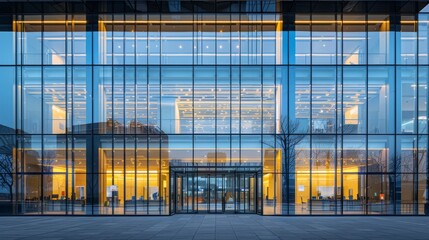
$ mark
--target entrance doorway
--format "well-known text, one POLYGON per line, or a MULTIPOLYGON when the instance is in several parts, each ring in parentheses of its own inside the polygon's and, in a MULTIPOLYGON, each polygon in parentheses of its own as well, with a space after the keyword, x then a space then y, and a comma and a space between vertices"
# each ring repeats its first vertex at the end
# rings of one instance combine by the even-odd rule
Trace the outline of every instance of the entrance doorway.
POLYGON ((198 167, 177 168, 171 167, 172 182, 171 191, 172 201, 172 213, 240 213, 261 214, 261 209, 262 198, 261 191, 261 171, 257 168, 220 168, 213 169, 198 167))

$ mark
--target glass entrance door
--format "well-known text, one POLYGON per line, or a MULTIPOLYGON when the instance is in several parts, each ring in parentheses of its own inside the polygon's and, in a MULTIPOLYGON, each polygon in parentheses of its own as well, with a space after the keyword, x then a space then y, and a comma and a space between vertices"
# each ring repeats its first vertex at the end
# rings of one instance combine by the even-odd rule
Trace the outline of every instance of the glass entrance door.
POLYGON ((196 172, 190 171, 188 172, 174 173, 175 179, 175 185, 172 189, 172 194, 174 201, 174 205, 175 213, 257 213, 257 206, 258 194, 262 193, 258 189, 259 185, 257 180, 259 175, 255 172, 203 172, 196 172))

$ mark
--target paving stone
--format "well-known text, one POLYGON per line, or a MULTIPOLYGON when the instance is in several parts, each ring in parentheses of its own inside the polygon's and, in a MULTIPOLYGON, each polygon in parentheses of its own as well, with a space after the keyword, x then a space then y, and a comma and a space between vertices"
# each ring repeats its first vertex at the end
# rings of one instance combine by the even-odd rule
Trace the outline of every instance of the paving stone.
POLYGON ((175 215, 170 217, 62 217, 0 217, 0 239, 91 239, 179 239, 220 239, 224 240, 241 239, 247 240, 260 239, 388 239, 428 239, 429 233, 429 218, 423 217, 373 217, 351 216, 321 217, 317 216, 293 217, 275 217, 252 215, 175 215))

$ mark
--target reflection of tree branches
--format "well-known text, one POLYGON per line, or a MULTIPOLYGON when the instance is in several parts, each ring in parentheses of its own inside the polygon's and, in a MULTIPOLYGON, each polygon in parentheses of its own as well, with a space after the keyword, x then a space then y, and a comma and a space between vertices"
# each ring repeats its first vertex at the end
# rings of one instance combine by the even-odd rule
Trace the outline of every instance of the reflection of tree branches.
POLYGON ((53 168, 53 164, 57 161, 56 153, 55 150, 45 150, 43 156, 43 171, 46 172, 52 172, 53 168))
POLYGON ((323 165, 327 171, 331 166, 331 161, 333 160, 334 152, 333 154, 334 149, 332 148, 327 148, 329 149, 324 148, 320 142, 316 143, 315 145, 315 141, 313 141, 311 149, 311 158, 315 161, 314 164, 318 171, 318 167, 323 167, 323 165))
POLYGON ((10 200, 12 203, 13 199, 13 175, 14 171, 13 156, 14 143, 13 138, 12 136, 2 135, 0 135, 0 186, 5 189, 9 191, 10 200))
MULTIPOLYGON (((384 149, 377 150, 373 150, 368 157, 371 161, 370 166, 373 162, 377 168, 378 169, 369 169, 369 171, 374 172, 380 172, 384 173, 387 172, 389 166, 388 163, 389 162, 393 162, 386 159, 389 157, 386 152, 386 148, 382 148, 384 149)), ((390 167, 392 167, 392 163, 391 165, 390 167)))
MULTIPOLYGON (((411 199, 413 199, 413 203, 417 203, 418 200, 418 177, 419 169, 425 169, 427 163, 426 160, 427 149, 426 148, 426 143, 423 144, 423 147, 418 144, 425 140, 422 139, 424 135, 419 135, 412 140, 412 147, 409 151, 401 149, 400 153, 395 157, 396 163, 396 176, 397 180, 400 179, 400 182, 407 184, 412 183, 412 188, 410 189, 412 193, 411 199), (407 172, 409 174, 403 174, 407 172)), ((428 193, 429 178, 426 178, 426 185, 425 189, 428 193)), ((418 212, 418 205, 416 204, 414 207, 414 213, 417 214, 418 212)), ((423 197, 424 197, 427 202, 427 192, 423 197)), ((426 132, 426 125, 422 131, 422 132, 426 132)))
MULTIPOLYGON (((424 169, 427 163, 426 158, 427 151, 426 146, 426 140, 424 139, 427 135, 421 135, 411 138, 405 137, 407 141, 402 141, 398 140, 398 149, 394 155, 393 150, 386 146, 382 149, 378 150, 372 150, 372 153, 369 158, 377 169, 369 169, 373 172, 380 172, 380 180, 381 192, 385 192, 389 189, 392 196, 396 190, 393 189, 395 182, 401 186, 401 196, 398 196, 402 203, 407 203, 401 201, 407 199, 413 201, 409 203, 414 204, 414 213, 418 214, 418 205, 416 204, 418 200, 418 179, 419 169, 424 169), (396 174, 386 174, 390 172, 396 174), (405 190, 408 192, 404 194, 405 190)), ((420 132, 426 132, 426 127, 425 126, 420 132)), ((425 182, 429 183, 428 177, 425 182)), ((427 191, 428 185, 425 188, 427 191)))
MULTIPOLYGON (((290 187, 290 179, 289 175, 295 168, 295 158, 299 154, 301 150, 297 150, 296 147, 303 139, 306 136, 297 134, 300 128, 300 123, 298 120, 294 120, 290 119, 286 116, 281 118, 278 131, 275 135, 277 146, 281 148, 282 152, 282 163, 281 161, 282 169, 282 184, 283 188, 282 195, 283 202, 286 198, 289 203, 290 187)), ((271 143, 264 142, 264 144, 274 149, 278 148, 271 143)))
MULTIPOLYGON (((403 150, 401 146, 401 152, 395 156, 394 160, 396 160, 395 165, 396 174, 395 176, 396 180, 404 184, 401 186, 408 186, 411 184, 410 190, 412 194, 410 199, 413 204, 414 208, 413 207, 414 214, 418 214, 418 200, 419 196, 418 184, 419 186, 418 179, 419 169, 425 169, 427 164, 426 157, 427 153, 426 144, 427 139, 425 140, 422 139, 424 135, 418 135, 417 138, 412 138, 412 143, 411 150, 403 150), (424 141, 423 147, 418 143, 422 143, 420 142, 424 141)), ((425 201, 425 214, 428 215, 429 213, 427 210, 427 196, 429 179, 427 174, 425 192, 423 195, 425 201)), ((422 131, 422 132, 426 132, 426 125, 422 131)), ((407 198, 405 195, 405 199, 407 198)))
MULTIPOLYGON (((421 147, 420 144, 423 140, 424 135, 418 135, 417 138, 413 139, 411 151, 402 151, 395 157, 396 163, 396 174, 405 173, 410 173, 417 174, 420 169, 425 168, 426 158, 426 144, 422 145, 425 147, 421 147)), ((401 175, 401 179, 408 180, 410 174, 401 175)), ((422 132, 426 132, 426 126, 420 131, 422 132)))

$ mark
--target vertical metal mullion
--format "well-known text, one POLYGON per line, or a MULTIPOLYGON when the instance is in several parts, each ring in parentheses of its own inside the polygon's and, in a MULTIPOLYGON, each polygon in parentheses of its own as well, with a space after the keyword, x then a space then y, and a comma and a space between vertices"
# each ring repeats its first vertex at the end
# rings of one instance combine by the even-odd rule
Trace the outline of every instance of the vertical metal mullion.
MULTIPOLYGON (((20 23, 21 31, 19 35, 20 37, 20 43, 19 43, 21 47, 20 60, 20 64, 19 68, 20 74, 20 85, 19 94, 20 103, 19 101, 20 107, 19 111, 20 113, 20 118, 18 122, 17 120, 17 124, 19 121, 19 128, 24 129, 23 126, 24 113, 23 108, 23 90, 24 86, 23 73, 23 66, 22 66, 24 62, 23 59, 24 55, 23 50, 24 45, 23 34, 25 30, 24 29, 24 23, 20 23)), ((25 145, 24 147, 25 140, 25 136, 23 131, 18 131, 18 127, 16 131, 18 133, 19 133, 20 138, 19 139, 20 149, 19 153, 21 157, 20 156, 20 160, 21 170, 20 168, 21 175, 20 173, 21 179, 21 200, 21 207, 24 203, 25 205, 24 188, 24 180, 26 176, 24 174, 24 168, 25 170, 24 161, 24 153, 25 145)), ((19 15, 22 17, 20 19, 24 20, 24 19, 23 15, 19 15)), ((18 76, 18 73, 16 73, 16 76, 18 76)), ((16 62, 18 62, 17 59, 16 62)), ((17 191, 18 193, 18 188, 17 191)))
MULTIPOLYGON (((425 197, 427 199, 428 199, 429 189, 429 158, 428 154, 424 154, 426 155, 425 157, 426 167, 425 165, 426 175, 425 184, 426 186, 424 188, 426 192, 425 197)), ((425 216, 429 215, 429 203, 426 199, 426 201, 423 205, 424 213, 425 216)), ((426 152, 428 148, 429 150, 429 136, 427 126, 426 129, 426 133, 423 132, 422 134, 426 135, 426 143, 424 147, 426 147, 426 152)), ((427 103, 429 103, 429 95, 427 90, 425 93, 426 94, 425 101, 427 103)), ((429 109, 429 104, 426 104, 426 118, 428 117, 429 109)), ((428 78, 426 75, 426 84, 428 84, 428 78)), ((426 120, 426 124, 428 124, 427 118, 426 120)), ((428 69, 427 65, 426 68, 427 69, 428 69)), ((421 13, 420 16, 422 15, 421 13)))
MULTIPOLYGON (((247 212, 252 212, 250 208, 250 200, 251 202, 250 193, 250 175, 246 174, 243 174, 245 178, 245 182, 247 183, 247 212)), ((274 208, 275 210, 275 206, 274 204, 274 208)))
MULTIPOLYGON (((283 31, 287 33, 287 40, 286 45, 288 49, 286 58, 287 64, 286 68, 288 73, 285 75, 286 79, 286 86, 287 90, 285 91, 286 95, 286 117, 287 127, 286 125, 287 131, 287 137, 290 137, 290 131, 289 127, 290 117, 289 111, 290 107, 290 96, 291 98, 289 81, 290 75, 290 65, 289 56, 290 52, 289 50, 290 38, 289 40, 290 34, 290 24, 287 20, 288 18, 286 14, 283 14, 283 20, 287 23, 283 25, 283 31)), ((287 164, 286 172, 286 176, 288 185, 286 186, 287 190, 287 215, 290 215, 290 190, 291 192, 290 185, 290 164, 287 164)), ((277 130, 277 124, 281 124, 281 122, 278 122, 276 117, 275 125, 277 130)), ((277 118, 281 121, 282 117, 280 112, 280 116, 277 118)), ((294 165, 294 172, 296 171, 296 167, 294 165)), ((258 177, 256 182, 260 182, 258 177)), ((280 106, 275 107, 281 107, 281 100, 280 102, 280 106)), ((280 80, 280 84, 284 81, 280 80)), ((282 96, 282 92, 280 92, 280 96, 282 96)), ((291 150, 295 152, 295 148, 291 150)), ((285 152, 282 154, 289 154, 285 152)), ((277 101, 275 101, 275 102, 277 106, 277 101)), ((290 152, 290 149, 286 150, 290 152)), ((274 98, 277 99, 277 96, 274 98)), ((257 191, 259 187, 258 185, 257 191)), ((294 200, 295 206, 296 204, 294 200)), ((277 75, 276 80, 277 82, 277 75)), ((278 133, 282 134, 281 132, 278 133)), ((294 212, 295 214, 295 207, 294 212)), ((276 143, 277 145, 277 140, 276 143)))
MULTIPOLYGON (((241 62, 242 54, 241 55, 242 49, 241 43, 242 29, 242 24, 238 26, 239 31, 237 39, 238 39, 238 44, 239 48, 238 53, 238 60, 239 68, 238 66, 239 71, 238 75, 239 85, 238 93, 239 101, 239 122, 238 126, 239 126, 238 132, 239 136, 239 140, 238 149, 239 147, 238 154, 238 161, 240 167, 242 162, 241 155, 242 147, 241 149, 242 139, 242 130, 241 132, 242 126, 242 106, 241 102, 242 98, 241 96, 242 88, 242 75, 241 70, 242 72, 242 66, 241 62)), ((240 16, 240 21, 241 19, 241 14, 240 16)), ((239 206, 240 208, 240 203, 239 206)))
MULTIPOLYGON (((198 179, 199 175, 198 168, 197 169, 193 185, 194 185, 196 181, 197 189, 198 189, 199 184, 198 183, 198 179)), ((198 200, 196 202, 196 213, 198 213, 199 209, 199 207, 198 200)), ((197 199, 198 199, 199 195, 197 190, 197 199)))
MULTIPOLYGON (((127 174, 126 169, 126 159, 127 145, 126 143, 127 139, 126 132, 127 128, 126 117, 126 103, 125 105, 126 99, 126 76, 125 71, 126 73, 127 68, 125 65, 123 68, 122 66, 123 83, 123 87, 122 94, 123 98, 122 102, 123 108, 123 113, 122 120, 124 121, 123 138, 123 161, 124 161, 123 165, 123 169, 124 173, 123 176, 123 187, 124 191, 123 196, 124 201, 123 206, 123 214, 126 215, 127 208, 126 199, 126 193, 127 193, 126 189, 127 185, 126 178, 127 174)), ((125 64, 126 55, 125 46, 125 33, 126 29, 125 25, 121 27, 123 28, 123 37, 122 43, 123 47, 122 46, 123 56, 123 63, 125 64)), ((125 21, 125 15, 124 13, 123 18, 125 21)))
MULTIPOLYGON (((112 55, 110 69, 111 76, 112 98, 112 126, 111 130, 112 148, 112 179, 112 185, 115 185, 115 174, 114 172, 115 168, 114 163, 115 165, 115 87, 114 64, 114 38, 115 40, 114 33, 114 29, 115 27, 113 22, 112 27, 111 34, 112 38, 111 43, 112 55)), ((116 214, 115 213, 114 211, 115 209, 115 203, 113 193, 112 195, 112 206, 111 204, 112 215, 116 214)), ((112 19, 114 20, 114 14, 111 14, 112 19)))
MULTIPOLYGON (((69 70, 68 63, 68 28, 67 19, 68 21, 67 7, 68 5, 65 6, 66 10, 65 19, 66 20, 64 33, 65 33, 65 76, 64 82, 65 98, 65 134, 65 150, 66 148, 65 155, 65 163, 66 167, 65 178, 65 191, 66 195, 65 202, 66 207, 65 210, 65 215, 69 214, 68 213, 69 197, 69 189, 68 185, 69 181, 69 174, 68 159, 69 155, 68 153, 69 149, 68 118, 69 118, 68 111, 68 68, 69 70)), ((73 190, 74 183, 73 164, 72 166, 72 195, 71 202, 74 203, 74 202, 73 195, 74 197, 73 190)), ((72 205, 72 214, 74 213, 73 204, 72 205)), ((72 160, 73 162, 73 158, 72 156, 72 160)))
MULTIPOLYGON (((171 178, 169 180, 170 182, 169 187, 170 189, 172 185, 175 190, 176 188, 176 194, 177 193, 176 177, 172 174, 171 167, 169 167, 169 175, 167 175, 171 178), (175 181, 171 181, 172 177, 174 180, 175 181)), ((174 206, 174 209, 176 209, 177 205, 177 198, 175 194, 170 197, 170 206, 174 206)), ((168 216, 175 214, 171 211, 172 207, 170 207, 168 216)))
POLYGON ((40 68, 41 72, 41 121, 41 161, 42 165, 41 172, 41 193, 40 195, 42 196, 41 201, 41 213, 43 216, 44 212, 44 160, 44 147, 45 143, 44 134, 44 109, 43 105, 44 101, 44 57, 43 53, 44 31, 44 17, 45 15, 44 10, 44 6, 42 6, 42 16, 41 18, 42 22, 41 31, 42 29, 41 36, 41 64, 40 68))
MULTIPOLYGON (((170 171, 174 174, 174 197, 175 213, 179 213, 179 210, 177 204, 177 193, 180 192, 180 213, 183 213, 184 211, 183 207, 184 207, 183 199, 184 199, 183 195, 184 177, 179 177, 181 176, 177 174, 175 170, 174 172, 170 171), (178 186, 177 181, 180 181, 180 189, 178 189, 178 186)), ((186 212, 188 212, 188 200, 186 206, 186 212)), ((187 175, 186 178, 186 185, 188 186, 188 182, 187 175)), ((186 196, 186 199, 188 199, 188 196, 186 196)), ((187 194, 188 192, 188 187, 187 188, 187 194)))
MULTIPOLYGON (((192 174, 187 173, 186 175, 182 175, 186 177, 186 208, 186 212, 189 213, 189 198, 188 194, 189 190, 189 175, 192 176, 192 174)), ((181 198, 182 212, 183 210, 183 182, 184 180, 182 178, 181 191, 181 198)), ((191 203, 193 200, 193 189, 191 189, 191 198, 192 196, 191 203)), ((191 205, 191 212, 192 214, 193 206, 193 205, 191 205)), ((192 180, 191 183, 192 185, 192 180)))
MULTIPOLYGON (((161 66, 163 57, 162 53, 163 46, 163 42, 161 38, 162 34, 162 24, 160 24, 158 29, 159 33, 158 35, 160 40, 159 45, 159 57, 160 55, 158 71, 159 71, 159 78, 158 82, 159 86, 159 123, 160 129, 162 129, 162 110, 161 112, 162 106, 162 76, 161 72, 162 68, 161 66)), ((158 180, 158 193, 162 193, 163 188, 162 183, 162 153, 161 148, 162 136, 162 132, 160 131, 158 134, 158 139, 159 137, 158 144, 158 149, 159 157, 158 161, 159 165, 158 180)), ((161 200, 161 194, 157 194, 159 195, 158 200, 158 214, 161 214, 162 203, 161 200)), ((159 16, 159 20, 162 20, 162 15, 160 11, 159 16)), ((163 196, 163 200, 165 201, 165 196, 163 196)))
MULTIPOLYGON (((343 23, 344 19, 344 14, 345 13, 341 12, 341 18, 340 22, 341 26, 341 42, 340 40, 341 48, 341 81, 341 105, 340 103, 341 109, 340 118, 341 130, 340 134, 341 140, 341 154, 340 159, 341 157, 340 173, 341 177, 340 182, 341 188, 340 186, 341 194, 341 210, 340 214, 343 215, 344 213, 344 159, 344 112, 343 114, 344 108, 344 64, 343 60, 344 52, 344 27, 343 23)), ((338 107, 337 105, 337 111, 335 112, 338 112, 338 107)))
MULTIPOLYGON (((233 147, 232 142, 233 137, 232 136, 232 132, 233 127, 232 122, 233 124, 232 115, 233 108, 232 93, 233 89, 232 84, 232 73, 233 69, 231 65, 229 67, 229 137, 229 165, 232 165, 232 159, 233 157, 232 152, 233 154, 232 147, 233 147)), ((230 55, 230 63, 231 61, 231 53, 230 55)), ((230 44, 231 46, 231 40, 229 39, 230 44)), ((230 35, 231 37, 231 32, 230 35)))
MULTIPOLYGON (((416 111, 415 115, 416 123, 415 129, 417 137, 416 150, 415 149, 416 154, 415 159, 415 165, 413 169, 413 174, 415 177, 413 178, 414 186, 414 191, 413 204, 414 208, 413 213, 414 215, 418 215, 419 200, 418 198, 419 168, 419 145, 420 141, 419 122, 419 82, 420 84, 419 77, 419 53, 418 55, 419 49, 419 16, 420 15, 416 14, 414 15, 416 26, 415 25, 416 37, 416 63, 417 67, 416 68, 416 90, 415 97, 416 95, 415 107, 416 111)), ((417 9, 417 3, 416 1, 415 6, 417 9)))
MULTIPOLYGON (((14 53, 14 74, 15 78, 14 87, 14 99, 15 103, 14 116, 14 123, 15 127, 14 134, 14 143, 16 147, 13 151, 16 157, 14 161, 16 166, 19 166, 18 161, 19 157, 19 151, 22 146, 20 143, 21 139, 20 132, 18 132, 18 129, 22 129, 19 124, 18 115, 19 117, 18 110, 22 105, 18 102, 19 91, 18 93, 18 86, 21 86, 20 89, 22 89, 22 83, 18 78, 18 51, 16 51, 14 53)), ((13 204, 14 204, 13 209, 13 214, 18 214, 17 208, 19 202, 18 199, 19 186, 18 177, 18 172, 23 172, 16 167, 14 171, 15 177, 15 181, 17 182, 14 187, 15 189, 15 194, 12 194, 11 198, 15 197, 13 204)), ((23 32, 18 30, 18 24, 13 22, 13 26, 14 32, 13 30, 14 43, 16 47, 16 50, 18 49, 18 45, 23 43, 18 41, 18 36, 23 32)), ((15 12, 13 15, 13 19, 18 19, 17 15, 15 12)), ((23 177, 20 173, 20 182, 23 182, 23 177)), ((22 118, 22 114, 20 117, 22 118)))
MULTIPOLYGON (((260 116, 260 124, 261 128, 260 135, 262 141, 260 143, 260 156, 261 166, 265 165, 263 164, 264 137, 264 89, 265 91, 264 84, 265 84, 264 80, 264 50, 263 46, 264 36, 264 30, 262 22, 263 22, 263 15, 261 12, 259 16, 260 18, 260 37, 261 35, 260 42, 261 46, 260 67, 260 87, 261 85, 260 98, 261 109, 260 116)), ((274 151, 273 157, 274 163, 274 174, 273 172, 274 180, 274 186, 276 185, 276 177, 277 179, 276 170, 276 146, 275 135, 274 137, 274 147, 273 151, 274 151)), ((276 201, 277 197, 276 188, 274 187, 274 213, 276 212, 276 201)), ((274 78, 273 80, 275 84, 276 78, 276 69, 273 65, 274 73, 274 78)), ((274 87, 274 99, 276 99, 276 90, 274 87)), ((249 184, 249 193, 250 191, 250 182, 249 184)), ((258 39, 256 35, 254 39, 258 39)), ((250 209, 250 201, 249 203, 249 211, 250 209)), ((256 65, 258 62, 256 60, 256 65)), ((256 46, 257 48, 257 43, 256 46)), ((257 49, 256 52, 257 54, 257 49)))
MULTIPOLYGON (((186 213, 191 213, 192 213, 192 204, 191 206, 191 212, 190 212, 189 207, 189 194, 188 196, 189 190, 189 179, 190 175, 192 178, 192 174, 190 173, 186 173, 185 175, 184 173, 181 182, 181 189, 180 187, 181 195, 181 212, 184 212, 183 205, 184 207, 184 194, 183 194, 184 184, 185 178, 186 180, 186 213)), ((192 198, 193 192, 192 194, 193 189, 191 189, 191 196, 192 198)), ((192 203, 192 199, 191 198, 191 203, 192 203)), ((192 181, 191 182, 192 184, 192 181)))
MULTIPOLYGON (((122 120, 124 121, 123 134, 122 132, 123 138, 123 173, 124 171, 123 178, 123 186, 122 186, 124 190, 123 197, 124 201, 123 202, 123 215, 126 215, 127 207, 126 201, 127 187, 126 176, 127 178, 126 165, 126 160, 127 154, 126 156, 127 148, 127 137, 126 133, 127 129, 126 116, 126 103, 125 105, 126 99, 126 75, 125 73, 127 69, 127 66, 124 66, 122 68, 123 86, 122 93, 121 93, 123 97, 122 103, 123 107, 123 113, 122 120)), ((123 57, 122 61, 124 65, 125 65, 126 53, 125 48, 126 50, 125 44, 126 28, 124 24, 122 27, 123 31, 122 34, 123 38, 122 43, 123 48, 122 46, 123 57)), ((123 20, 126 20, 126 17, 124 13, 123 16, 123 20)))
POLYGON ((312 61, 312 42, 313 44, 312 37, 313 34, 312 29, 312 23, 313 15, 312 8, 312 4, 310 1, 310 15, 309 13, 310 19, 310 70, 310 86, 309 84, 310 90, 310 120, 309 124, 310 142, 310 164, 309 168, 310 172, 310 179, 309 185, 310 193, 310 197, 308 202, 309 206, 309 215, 313 214, 312 213, 312 196, 311 198, 312 192, 312 165, 313 161, 312 157, 313 149, 313 137, 312 120, 313 122, 312 115, 312 107, 313 109, 312 100, 313 93, 312 90, 312 77, 313 79, 312 72, 313 68, 312 61))
POLYGON ((135 122, 134 131, 133 129, 132 133, 134 136, 134 177, 135 175, 134 182, 134 194, 135 198, 134 205, 134 214, 137 215, 137 177, 138 179, 137 170, 137 161, 138 163, 137 155, 137 151, 138 147, 137 142, 137 93, 137 61, 137 25, 136 21, 137 19, 137 15, 135 11, 134 14, 134 47, 135 45, 134 52, 134 62, 135 66, 133 67, 134 69, 134 124, 135 122))
MULTIPOLYGON (((94 65, 94 54, 92 54, 91 61, 91 78, 92 76, 91 83, 91 96, 93 99, 94 95, 94 65)), ((91 45, 92 53, 94 53, 94 26, 93 17, 91 17, 91 45)), ((94 215, 95 196, 94 198, 95 193, 94 188, 91 193, 92 194, 91 199, 91 214, 94 215)), ((95 170, 93 169, 95 164, 91 163, 91 171, 92 171, 91 175, 91 179, 92 183, 90 184, 94 184, 94 177, 95 175, 98 179, 100 173, 96 174, 94 174, 95 170)), ((91 115, 91 122, 94 123, 94 101, 92 98, 91 105, 91 110, 92 108, 91 115)), ((91 127, 91 146, 93 146, 95 137, 94 134, 94 127, 91 127)), ((93 150, 91 150, 91 154, 94 155, 93 150)), ((99 36, 98 33, 97 36, 99 36)), ((88 151, 88 149, 85 150, 88 151)), ((98 201, 100 201, 99 198, 98 201)))
POLYGON ((223 200, 222 213, 225 213, 226 211, 226 200, 225 196, 227 184, 226 183, 226 175, 224 174, 222 174, 222 198, 223 200))
MULTIPOLYGON (((192 15, 193 21, 193 52, 192 79, 192 113, 192 166, 195 166, 195 68, 195 55, 196 53, 197 61, 197 65, 198 63, 198 48, 199 43, 198 41, 199 37, 198 33, 196 33, 198 30, 198 25, 196 25, 195 20, 195 14, 192 15), (197 36, 195 40, 195 35, 197 35, 197 36), (194 52, 197 51, 197 53, 194 52)), ((199 201, 195 202, 195 176, 196 175, 192 174, 192 182, 191 184, 192 188, 191 193, 192 191, 192 210, 191 212, 193 213, 198 210, 198 202, 199 201), (197 208, 195 208, 195 204, 197 204, 197 208)), ((187 181, 189 184, 189 179, 187 174, 186 176, 187 177, 187 181)), ((189 206, 187 206, 188 212, 189 210, 189 206)), ((196 176, 198 179, 198 172, 196 176)), ((197 199, 198 197, 198 192, 197 194, 197 199)), ((198 20, 198 15, 197 18, 198 20)))
MULTIPOLYGON (((393 173, 393 196, 388 196, 391 198, 393 197, 393 215, 397 215, 397 183, 398 173, 397 169, 398 165, 397 160, 397 142, 398 144, 397 138, 399 137, 397 131, 397 116, 396 111, 393 115, 393 119, 394 123, 393 125, 394 143, 394 147, 393 152, 394 160, 393 167, 394 165, 393 173)), ((398 16, 394 12, 393 30, 394 30, 393 34, 394 54, 393 53, 394 59, 394 63, 393 61, 394 67, 393 80, 394 92, 393 96, 394 100, 394 109, 397 109, 398 89, 397 64, 398 59, 397 58, 397 46, 396 35, 398 30, 400 31, 400 25, 398 29, 398 24, 400 24, 400 20, 398 23, 398 16)), ((386 116, 386 118, 390 117, 390 101, 391 97, 389 92, 385 93, 389 95, 389 103, 387 106, 389 115, 386 116)), ((388 173, 389 184, 390 183, 391 175, 392 174, 388 173)), ((399 156, 399 161, 402 161, 401 156, 399 156)), ((385 180, 384 173, 382 179, 385 180)), ((391 31, 391 25, 389 29, 391 31)), ((382 181, 382 187, 384 184, 382 181)), ((388 32, 389 36, 391 34, 388 32)), ((392 21, 389 23, 392 24, 392 21)), ((388 187, 392 188, 392 186, 388 187)), ((395 3, 392 4, 396 5, 395 3)), ((389 17, 392 18, 392 16, 389 17)), ((398 176, 401 177, 401 175, 398 176)), ((402 85, 401 88, 402 90, 402 85)), ((388 133, 390 136, 389 132, 388 133)))
MULTIPOLYGON (((215 130, 214 128, 215 136, 215 171, 214 186, 214 190, 215 198, 214 196, 215 208, 215 214, 217 211, 217 175, 218 157, 218 153, 217 155, 218 149, 218 130, 217 132, 218 126, 218 121, 217 123, 218 115, 218 103, 217 99, 218 95, 218 73, 217 75, 218 67, 217 57, 218 59, 217 50, 217 37, 215 37, 215 48, 214 46, 215 52, 215 65, 214 69, 215 73, 215 80, 214 78, 215 84, 215 92, 214 90, 215 96, 215 130)), ((217 14, 215 14, 215 22, 217 22, 217 14)), ((217 28, 215 31, 216 31, 215 36, 219 35, 218 34, 217 28)), ((215 5, 215 12, 217 12, 217 5, 215 5)), ((216 24, 216 29, 218 25, 219 24, 216 24)))
POLYGON ((211 190, 210 188, 212 176, 211 176, 209 172, 207 175, 207 186, 208 192, 207 190, 208 195, 207 208, 207 212, 210 213, 211 213, 211 190))
MULTIPOLYGON (((150 105, 149 98, 149 69, 150 71, 149 64, 149 48, 150 44, 149 39, 150 41, 149 35, 150 31, 149 30, 149 24, 147 24, 146 27, 147 32, 146 37, 146 42, 147 46, 146 51, 146 100, 146 125, 148 126, 145 134, 146 146, 146 213, 148 216, 149 212, 149 135, 148 131, 149 127, 149 109, 150 105)), ((146 13, 146 20, 149 20, 149 15, 150 14, 146 13)))
MULTIPOLYGON (((71 30, 71 36, 70 34, 71 42, 70 46, 71 50, 71 66, 66 68, 66 82, 68 74, 67 71, 70 71, 70 76, 71 84, 70 88, 71 94, 70 99, 71 109, 70 124, 72 126, 67 126, 66 129, 70 129, 71 130, 66 133, 71 133, 71 137, 66 139, 70 139, 72 144, 72 148, 71 153, 72 157, 71 161, 72 165, 71 171, 72 177, 72 197, 73 195, 72 202, 72 214, 74 215, 75 193, 74 194, 75 188, 75 177, 76 179, 75 170, 75 142, 73 124, 74 126, 74 110, 73 112, 74 106, 74 73, 73 69, 74 63, 74 53, 73 55, 74 49, 74 35, 75 27, 73 22, 72 21, 71 30)), ((68 103, 68 99, 66 96, 66 104, 68 103)), ((69 84, 66 84, 66 95, 67 93, 67 85, 69 84)), ((66 121, 66 126, 67 124, 70 121, 66 121)), ((73 14, 72 18, 74 21, 74 16, 73 14)), ((68 40, 67 42, 66 40, 66 46, 67 44, 68 40)), ((67 113, 69 111, 66 111, 66 115, 67 113)), ((68 119, 68 116, 65 118, 68 119)), ((67 173, 68 175, 68 171, 67 169, 67 173)), ((67 30, 66 33, 68 33, 67 30)), ((68 37, 65 38, 68 39, 68 37)), ((65 48, 68 49, 68 47, 65 48)), ((65 185, 68 186, 68 184, 65 185)))
POLYGON ((337 189, 338 181, 338 171, 337 173, 338 167, 338 44, 337 46, 338 40, 338 11, 337 6, 336 4, 336 9, 334 17, 335 19, 335 54, 335 64, 336 62, 335 71, 335 88, 334 86, 335 92, 335 134, 334 138, 335 142, 334 147, 334 159, 335 157, 334 164, 334 215, 337 215, 338 203, 337 197, 338 193, 337 189))
POLYGON ((240 211, 236 209, 238 208, 237 207, 239 199, 237 184, 238 174, 236 170, 234 170, 233 177, 233 188, 235 201, 234 202, 234 213, 236 213, 240 211))
MULTIPOLYGON (((150 155, 149 150, 150 152, 150 147, 149 140, 150 142, 149 127, 149 113, 150 103, 149 99, 150 83, 149 74, 150 68, 148 64, 146 67, 146 118, 147 126, 148 126, 145 134, 146 146, 146 214, 149 215, 149 186, 149 159, 150 155)), ((148 28, 147 41, 149 45, 149 30, 148 28)), ((147 64, 149 60, 149 50, 146 51, 148 51, 147 58, 147 64)), ((149 24, 148 27, 149 29, 149 24)))
POLYGON ((368 65, 369 57, 369 48, 368 15, 368 7, 366 2, 365 4, 365 30, 366 58, 366 64, 365 62, 366 68, 366 84, 365 88, 366 94, 366 100, 365 98, 366 104, 366 146, 365 150, 366 152, 365 154, 366 158, 365 165, 366 163, 365 169, 366 167, 365 176, 365 208, 364 210, 366 215, 368 215, 368 191, 369 185, 368 187, 369 173, 369 165, 368 161, 369 157, 369 121, 369 115, 368 117, 369 107, 368 108, 369 102, 368 95, 369 89, 368 91, 369 85, 369 69, 368 65))
MULTIPOLYGON (((283 203, 286 203, 286 215, 289 215, 289 165, 287 169, 282 169, 282 163, 280 169, 280 175, 279 173, 281 183, 286 182, 286 186, 282 186, 281 197, 282 198, 281 203, 282 208, 281 209, 281 215, 284 215, 283 203), (286 199, 283 199, 283 193, 284 189, 286 192, 286 199)), ((277 88, 277 73, 278 69, 277 66, 274 66, 274 82, 273 80, 274 86, 274 123, 274 150, 273 148, 274 154, 274 163, 275 161, 274 167, 276 170, 277 152, 277 118, 278 118, 276 109, 278 108, 276 98, 279 93, 281 97, 281 93, 282 92, 278 93, 277 88)), ((262 145, 261 157, 261 162, 262 162, 261 166, 264 166, 263 160, 263 155, 264 145, 262 145)), ((264 96, 262 94, 262 105, 264 100, 264 96)), ((255 187, 256 185, 257 179, 255 176, 255 187)), ((263 132, 263 138, 265 135, 264 130, 263 132)), ((262 88, 264 88, 264 84, 262 84, 262 88)), ((275 171, 277 177, 277 172, 275 169, 275 171)), ((257 213, 256 204, 255 209, 257 213)), ((286 153, 281 152, 285 155, 286 153)), ((280 84, 282 82, 280 79, 280 84)), ((281 155, 281 159, 283 159, 282 157, 281 155)), ((262 31, 263 33, 263 28, 262 31)), ((282 161, 284 160, 279 160, 282 161)), ((256 193, 255 194, 256 197, 256 193)))
MULTIPOLYGON (((426 172, 426 178, 425 182, 426 186, 425 185, 425 190, 429 195, 429 158, 428 154, 425 154, 425 160, 426 164, 425 168, 426 172)), ((426 143, 425 145, 426 149, 429 149, 429 140, 428 129, 426 129, 426 133, 421 133, 426 135, 426 143)), ((426 211, 426 209, 429 205, 429 203, 427 200, 425 204, 424 202, 424 215, 429 215, 429 207, 426 211)), ((425 102, 428 103, 429 101, 429 96, 427 90, 426 93, 425 102)), ((428 117, 429 108, 429 104, 426 104, 426 117, 428 117)), ((426 84, 428 84, 428 80, 426 77, 426 84)), ((426 200, 428 195, 426 195, 426 200)))

